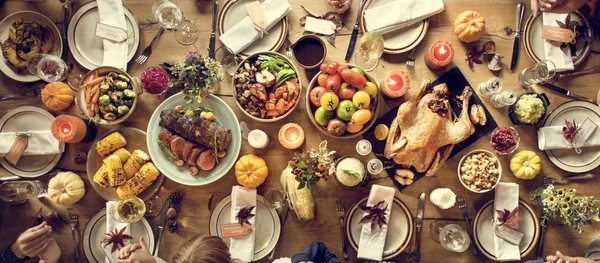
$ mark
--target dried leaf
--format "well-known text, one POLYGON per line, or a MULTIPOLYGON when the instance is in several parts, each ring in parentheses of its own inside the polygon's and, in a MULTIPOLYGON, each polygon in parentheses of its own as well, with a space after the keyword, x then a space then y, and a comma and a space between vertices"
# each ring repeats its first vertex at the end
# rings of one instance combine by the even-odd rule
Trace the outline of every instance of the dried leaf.
POLYGON ((255 214, 252 214, 252 212, 255 207, 256 206, 245 206, 239 210, 237 215, 236 216, 236 220, 237 218, 240 225, 243 225, 245 223, 249 225, 251 225, 249 221, 255 214))
POLYGON ((303 11, 305 11, 310 15, 317 18, 321 18, 322 16, 315 12, 309 9, 303 5, 300 6, 305 10, 303 11))
POLYGON ((562 28, 567 28, 567 25, 564 23, 560 21, 556 20, 555 20, 559 27, 562 28))
POLYGON ((515 226, 520 221, 524 219, 522 218, 517 216, 518 210, 518 206, 511 211, 507 210, 508 209, 500 210, 496 210, 497 214, 498 214, 497 219, 499 223, 500 221, 500 226, 503 225, 510 225, 515 226))
POLYGON ((373 232, 378 226, 380 230, 384 224, 387 224, 386 219, 386 210, 388 205, 384 201, 380 201, 380 202, 373 206, 361 205, 360 209, 368 213, 368 214, 363 217, 359 223, 363 224, 371 222, 371 232, 373 232))

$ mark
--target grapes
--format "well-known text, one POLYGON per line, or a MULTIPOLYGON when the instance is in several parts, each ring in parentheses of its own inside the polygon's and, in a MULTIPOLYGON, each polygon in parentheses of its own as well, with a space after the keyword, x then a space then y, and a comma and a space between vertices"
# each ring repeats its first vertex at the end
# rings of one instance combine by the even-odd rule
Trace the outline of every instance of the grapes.
POLYGON ((492 133, 491 138, 491 142, 492 146, 496 151, 501 152, 505 152, 511 150, 516 144, 516 140, 511 131, 508 127, 502 127, 495 129, 492 133))

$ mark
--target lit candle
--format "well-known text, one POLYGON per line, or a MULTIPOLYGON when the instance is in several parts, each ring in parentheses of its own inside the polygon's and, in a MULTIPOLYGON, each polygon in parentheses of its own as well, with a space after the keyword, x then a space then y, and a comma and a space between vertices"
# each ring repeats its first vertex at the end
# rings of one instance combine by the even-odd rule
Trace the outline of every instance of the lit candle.
POLYGON ((451 44, 445 41, 440 40, 434 43, 429 49, 424 56, 426 65, 433 70, 439 70, 444 68, 449 65, 452 61, 454 56, 454 50, 451 44))
POLYGON ((279 141, 283 147, 293 150, 299 148, 304 142, 305 137, 303 129, 299 125, 295 123, 288 123, 281 127, 279 131, 278 136, 279 141))
POLYGON ((262 149, 266 148, 269 142, 269 138, 267 134, 263 131, 258 129, 256 129, 249 132, 248 137, 248 142, 250 146, 256 149, 262 149))
POLYGON ((58 141, 68 143, 77 143, 82 141, 86 136, 87 128, 83 120, 79 118, 73 116, 65 115, 60 115, 54 119, 51 126, 51 130, 53 135, 58 141))
POLYGON ((383 92, 387 97, 392 98, 398 98, 404 95, 408 91, 410 87, 410 83, 408 74, 401 70, 391 70, 383 77, 381 88, 383 92))

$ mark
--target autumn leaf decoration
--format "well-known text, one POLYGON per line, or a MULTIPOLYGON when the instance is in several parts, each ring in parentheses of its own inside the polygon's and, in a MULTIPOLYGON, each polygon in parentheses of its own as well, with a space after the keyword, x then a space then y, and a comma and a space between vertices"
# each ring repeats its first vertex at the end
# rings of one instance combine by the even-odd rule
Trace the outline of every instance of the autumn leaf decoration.
POLYGON ((368 213, 361 219, 360 224, 364 224, 369 223, 371 224, 371 232, 373 232, 378 226, 380 230, 384 224, 387 224, 385 214, 386 216, 386 210, 388 205, 383 201, 381 201, 374 206, 360 205, 360 209, 368 213))
POLYGON ((500 224, 499 225, 499 226, 506 225, 512 226, 516 226, 518 222, 523 220, 523 218, 522 218, 517 215, 518 211, 518 206, 511 211, 507 210, 508 209, 500 210, 496 210, 497 214, 498 214, 497 219, 500 224))
POLYGON ((588 29, 588 27, 587 26, 581 25, 581 23, 577 21, 571 20, 571 14, 567 15, 564 22, 556 20, 555 20, 557 24, 560 28, 567 29, 574 31, 575 37, 576 42, 572 43, 573 42, 562 43, 560 46, 561 49, 565 48, 568 46, 580 41, 583 43, 591 43, 592 39, 585 33, 588 29))
POLYGON ((245 223, 249 225, 251 225, 250 221, 248 220, 255 216, 255 214, 252 214, 252 210, 256 207, 254 206, 245 206, 239 210, 237 216, 236 214, 236 219, 237 219, 239 224, 242 225, 245 223))
POLYGON ((581 128, 574 120, 571 122, 567 120, 565 120, 565 124, 562 129, 564 139, 570 144, 572 144, 574 138, 580 130, 581 128))
POLYGON ((133 239, 130 235, 124 234, 125 231, 127 227, 124 227, 118 231, 116 227, 115 230, 108 233, 106 233, 106 236, 103 241, 105 247, 109 245, 112 245, 111 249, 111 253, 115 252, 116 250, 121 248, 125 246, 124 240, 128 240, 133 239))
POLYGON ((477 50, 479 49, 475 46, 473 46, 472 49, 465 54, 466 55, 466 59, 464 60, 468 61, 469 68, 473 71, 474 71, 474 64, 483 64, 483 61, 479 58, 484 54, 484 50, 477 50))

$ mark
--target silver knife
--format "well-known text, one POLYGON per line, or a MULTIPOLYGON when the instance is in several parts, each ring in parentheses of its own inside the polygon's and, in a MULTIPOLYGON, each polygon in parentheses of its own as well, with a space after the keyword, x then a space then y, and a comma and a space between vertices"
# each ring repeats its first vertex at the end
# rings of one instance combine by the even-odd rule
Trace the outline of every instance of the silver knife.
POLYGON ((163 206, 161 213, 162 213, 157 227, 157 231, 155 234, 155 245, 154 250, 152 254, 154 256, 158 256, 161 238, 163 229, 164 229, 167 219, 167 212, 169 207, 169 203, 167 200, 163 206))
POLYGON ((516 67, 516 65, 518 60, 520 45, 520 40, 522 23, 524 14, 524 10, 525 8, 523 3, 519 2, 517 6, 517 24, 515 37, 513 45, 513 50, 510 69, 513 72, 516 67))
POLYGON ((413 260, 417 262, 420 261, 420 247, 421 235, 423 224, 423 218, 425 202, 425 194, 426 193, 422 192, 419 197, 417 213, 416 222, 416 227, 415 250, 413 254, 413 260))
POLYGON ((347 63, 350 59, 353 53, 359 29, 359 25, 361 14, 361 10, 363 2, 363 0, 361 0, 359 3, 357 16, 355 24, 352 32, 351 37, 345 58, 345 60, 347 63))
POLYGON ((209 43, 209 55, 210 59, 215 57, 215 48, 216 34, 216 30, 218 11, 218 1, 215 1, 213 5, 212 14, 212 25, 209 43))
MULTIPOLYGON (((290 201, 286 200, 282 208, 280 215, 281 229, 283 229, 284 224, 286 220, 288 211, 289 211, 289 202, 290 201)), ((270 253, 267 258, 270 260, 273 260, 275 254, 276 248, 275 246, 270 253)))
POLYGON ((63 16, 62 33, 62 37, 63 49, 61 59, 66 62, 67 62, 69 49, 68 47, 67 34, 68 30, 68 26, 70 19, 70 8, 68 3, 63 4, 63 16))
POLYGON ((582 100, 594 103, 596 103, 592 100, 587 98, 580 95, 578 95, 566 89, 562 88, 559 87, 549 83, 543 83, 542 85, 547 88, 563 95, 580 100, 582 100))

